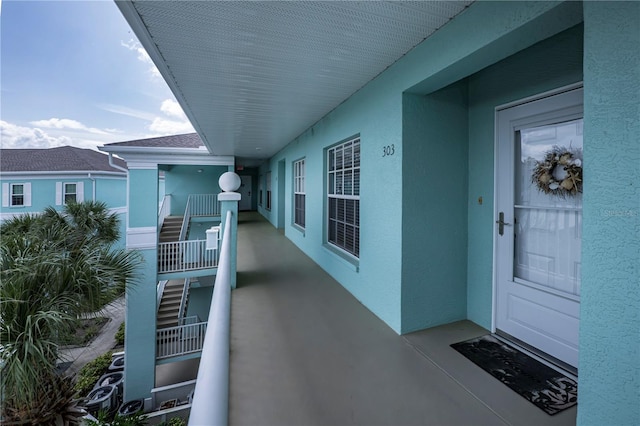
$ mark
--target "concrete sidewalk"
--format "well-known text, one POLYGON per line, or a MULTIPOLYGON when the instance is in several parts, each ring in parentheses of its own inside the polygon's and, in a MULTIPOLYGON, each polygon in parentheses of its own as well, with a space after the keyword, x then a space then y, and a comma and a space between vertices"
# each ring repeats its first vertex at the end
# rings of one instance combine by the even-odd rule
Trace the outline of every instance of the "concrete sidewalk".
POLYGON ((77 373, 84 365, 107 352, 113 350, 116 345, 114 336, 120 325, 125 320, 125 298, 121 297, 105 307, 103 311, 91 315, 108 317, 109 320, 102 328, 98 336, 91 341, 87 346, 81 347, 60 349, 60 363, 73 362, 64 372, 72 375, 77 373))

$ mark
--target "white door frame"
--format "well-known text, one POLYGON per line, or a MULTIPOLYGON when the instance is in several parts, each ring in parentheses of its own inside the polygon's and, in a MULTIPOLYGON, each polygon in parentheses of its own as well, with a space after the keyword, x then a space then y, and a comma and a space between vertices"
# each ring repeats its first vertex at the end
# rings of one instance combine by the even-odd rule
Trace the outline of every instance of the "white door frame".
MULTIPOLYGON (((578 107, 568 109, 564 106, 558 105, 558 109, 554 111, 555 105, 554 99, 546 99, 557 95, 572 91, 576 89, 582 88, 582 83, 577 83, 520 100, 499 106, 495 108, 494 146, 494 202, 493 263, 492 280, 493 284, 492 311, 492 320, 491 329, 495 334, 497 327, 498 303, 498 240, 499 236, 496 222, 498 218, 500 207, 498 204, 500 192, 505 190, 499 179, 498 168, 500 164, 504 164, 501 157, 500 146, 501 130, 499 127, 498 117, 500 112, 512 108, 523 106, 545 99, 548 108, 533 116, 534 123, 537 122, 544 123, 552 117, 554 118, 558 116, 558 110, 562 110, 563 115, 565 114, 569 117, 582 114, 582 104, 578 107)), ((505 217, 504 221, 510 223, 514 223, 510 213, 505 217)), ((526 119, 522 119, 530 125, 532 122, 532 115, 528 115, 526 119)), ((514 174, 512 169, 509 173, 514 174)), ((510 167, 513 167, 513 160, 510 167)))

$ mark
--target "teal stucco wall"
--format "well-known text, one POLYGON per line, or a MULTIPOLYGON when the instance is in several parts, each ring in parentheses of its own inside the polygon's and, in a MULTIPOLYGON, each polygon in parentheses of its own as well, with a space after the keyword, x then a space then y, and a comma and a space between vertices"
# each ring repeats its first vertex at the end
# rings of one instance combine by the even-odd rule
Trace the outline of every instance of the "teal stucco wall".
POLYGON ((491 329, 493 288, 492 283, 494 228, 494 183, 495 107, 578 82, 582 81, 583 25, 578 25, 555 36, 541 42, 473 75, 468 78, 469 94, 469 166, 468 222, 467 299, 467 318, 488 329, 491 329), (480 196, 483 201, 481 205, 478 200, 480 196))
MULTIPOLYGON (((477 2, 398 61, 289 144, 260 168, 260 175, 272 174, 273 203, 271 211, 266 211, 264 204, 258 209, 274 226, 278 226, 279 208, 283 205, 285 218, 285 235, 328 272, 368 308, 399 333, 463 317, 467 302, 463 293, 465 264, 464 228, 476 223, 464 224, 467 201, 461 202, 460 196, 466 197, 464 178, 455 185, 462 193, 447 199, 442 207, 460 206, 460 210, 445 220, 444 230, 462 226, 448 250, 461 249, 447 264, 452 277, 434 270, 430 280, 436 286, 431 288, 419 284, 420 267, 407 264, 403 274, 403 256, 419 257, 419 253, 406 253, 415 249, 438 254, 436 242, 423 239, 426 245, 421 247, 419 239, 407 235, 412 224, 403 225, 403 216, 413 218, 405 209, 409 191, 403 191, 412 171, 403 169, 409 163, 417 173, 420 166, 410 162, 404 150, 403 105, 418 115, 419 109, 414 99, 403 94, 426 95, 448 86, 538 42, 576 25, 582 21, 581 3, 529 2, 477 2), (361 193, 360 198, 361 250, 358 262, 348 262, 325 247, 325 149, 354 135, 361 136, 361 193), (278 193, 279 161, 286 160, 285 170, 291 171, 291 162, 305 157, 306 174, 306 230, 301 230, 291 225, 292 195, 292 182, 286 182, 283 194, 278 193), (438 314, 439 319, 433 320, 420 304, 435 295, 440 301, 453 297, 438 314), (383 156, 383 148, 394 145, 394 156, 383 156), (452 288, 447 288, 446 278, 452 278, 452 288), (404 278, 408 286, 403 294, 404 278), (454 273, 453 264, 461 265, 454 273), (409 238, 405 245, 403 235, 409 238)), ((458 147, 439 147, 441 154, 454 153, 465 156, 467 149, 460 142, 458 147)), ((492 146, 483 154, 491 168, 493 152, 492 146)), ((413 130, 407 127, 407 135, 420 131, 420 123, 412 123, 413 130)), ((415 142, 409 149, 420 155, 421 147, 415 142)), ((434 217, 442 208, 431 210, 434 217)), ((480 322, 487 326, 486 318, 479 318, 480 322)), ((427 231, 420 230, 420 235, 426 236, 427 231)), ((490 301, 483 311, 491 309, 490 301)))
POLYGON ((405 94, 403 102, 403 157, 402 172, 403 176, 402 223, 402 333, 409 332, 466 318, 467 244, 468 130, 467 86, 465 80, 427 96, 405 94))
POLYGON ((144 260, 144 264, 138 272, 139 279, 134 283, 128 283, 126 291, 126 311, 125 370, 125 383, 124 396, 126 400, 148 397, 155 384, 156 317, 157 253, 158 179, 158 170, 154 168, 148 169, 129 169, 128 200, 129 204, 127 246, 134 245, 144 260), (142 240, 133 241, 141 236, 142 240))
POLYGON ((171 215, 183 215, 189 194, 217 194, 221 191, 218 185, 219 176, 228 171, 228 166, 217 166, 179 165, 171 166, 165 173, 164 186, 166 194, 171 194, 171 215))
POLYGON ((129 173, 128 189, 129 193, 128 204, 129 208, 128 223, 128 228, 157 226, 158 204, 158 173, 157 169, 131 169, 129 173))
POLYGON ((401 328, 400 310, 401 218, 402 151, 401 146, 401 94, 397 91, 391 95, 384 90, 385 84, 372 90, 363 90, 348 100, 337 110, 328 115, 261 167, 260 174, 264 176, 269 169, 272 174, 272 188, 274 192, 271 212, 260 209, 274 226, 278 225, 278 205, 284 205, 285 235, 329 273, 367 307, 399 333, 401 328), (356 135, 360 135, 361 147, 360 226, 361 232, 360 261, 350 261, 326 247, 325 230, 325 157, 327 148, 356 135), (306 227, 303 231, 292 225, 292 162, 305 157, 306 217, 306 227), (282 169, 289 178, 283 186, 285 194, 277 194, 278 183, 282 169), (383 146, 395 145, 394 155, 383 157, 383 146), (277 167, 280 160, 285 160, 285 168, 277 167))
POLYGON ((585 31, 584 83, 585 93, 584 155, 585 179, 582 266, 583 264, 580 332, 578 425, 640 425, 640 114, 640 2, 584 2, 585 31))

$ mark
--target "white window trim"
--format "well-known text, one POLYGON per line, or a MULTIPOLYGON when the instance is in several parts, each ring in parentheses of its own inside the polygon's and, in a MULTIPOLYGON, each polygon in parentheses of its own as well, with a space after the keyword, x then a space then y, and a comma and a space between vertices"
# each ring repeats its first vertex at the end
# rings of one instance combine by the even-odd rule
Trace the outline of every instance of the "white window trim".
POLYGON ((360 171, 361 165, 359 160, 357 166, 331 170, 331 154, 343 148, 350 143, 358 146, 358 152, 360 152, 360 136, 355 136, 330 147, 326 151, 326 157, 327 165, 325 173, 327 181, 326 184, 326 227, 325 238, 327 247, 348 259, 359 260, 360 251, 359 214, 360 186, 360 171), (329 234, 331 227, 331 214, 329 210, 331 199, 346 200, 354 200, 358 201, 358 214, 357 223, 347 224, 354 229, 358 228, 357 253, 350 251, 348 247, 343 247, 332 241, 329 234), (335 191, 338 187, 335 180, 338 172, 351 171, 352 180, 351 183, 351 194, 337 193, 345 191, 344 178, 342 182, 341 191, 335 191), (357 186, 356 183, 356 169, 357 171, 357 186), (357 191, 357 195, 352 193, 357 191), (334 185, 331 184, 332 178, 334 185))
POLYGON ((305 158, 301 158, 293 163, 294 188, 293 211, 293 224, 301 229, 305 229, 306 225, 306 191, 305 187, 306 169, 306 165, 305 158), (297 212, 298 208, 297 201, 299 195, 302 195, 304 200, 304 205, 302 208, 302 223, 297 223, 297 212))
POLYGON ((2 183, 2 207, 13 207, 17 208, 24 207, 30 207, 32 202, 31 182, 15 182, 13 183, 2 183), (21 185, 23 188, 23 203, 19 205, 13 205, 13 188, 18 185, 21 185))
POLYGON ((66 184, 76 184, 76 202, 80 203, 84 201, 84 182, 80 181, 74 182, 71 181, 67 182, 56 182, 56 205, 66 205, 66 184))

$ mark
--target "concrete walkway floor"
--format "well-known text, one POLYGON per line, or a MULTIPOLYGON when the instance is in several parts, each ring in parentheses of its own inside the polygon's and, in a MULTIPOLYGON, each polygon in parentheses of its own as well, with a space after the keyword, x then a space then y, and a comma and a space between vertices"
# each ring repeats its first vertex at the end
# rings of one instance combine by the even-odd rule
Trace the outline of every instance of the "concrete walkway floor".
POLYGON ((71 348, 64 348, 60 350, 60 363, 73 362, 64 372, 68 374, 76 374, 84 365, 107 352, 114 350, 116 343, 114 336, 120 325, 125 320, 125 298, 121 297, 104 308, 104 310, 93 315, 106 317, 110 319, 102 328, 99 333, 87 346, 71 348))
POLYGON ((241 213, 238 236, 238 288, 232 293, 230 395, 230 425, 575 425, 575 408, 553 416, 549 416, 450 348, 448 344, 485 334, 486 330, 467 320, 403 336, 398 335, 362 305, 348 292, 257 213, 241 213))

